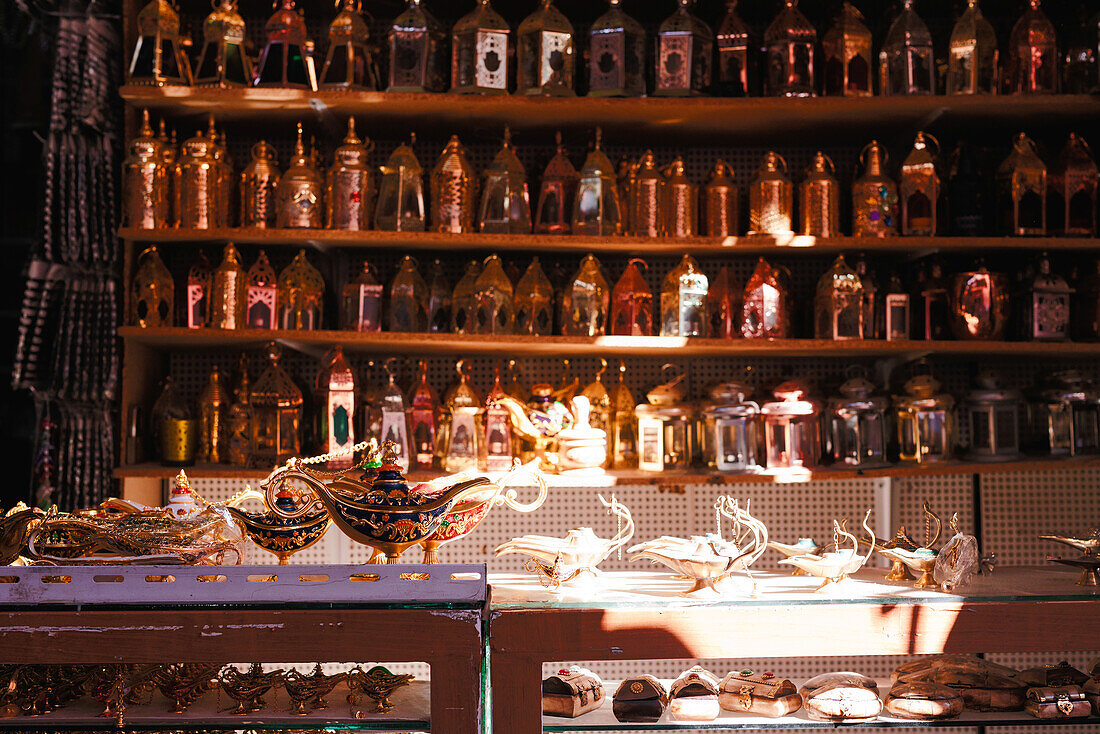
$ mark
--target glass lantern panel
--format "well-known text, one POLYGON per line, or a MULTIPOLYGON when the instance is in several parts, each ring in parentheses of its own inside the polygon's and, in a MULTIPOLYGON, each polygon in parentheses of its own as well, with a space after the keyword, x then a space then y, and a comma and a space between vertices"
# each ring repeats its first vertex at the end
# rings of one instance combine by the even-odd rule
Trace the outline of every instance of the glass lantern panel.
POLYGON ((664 422, 665 462, 667 468, 684 468, 690 463, 691 457, 689 441, 688 424, 687 420, 670 420, 664 422))
POLYGON ((918 414, 918 423, 919 441, 922 460, 932 460, 946 458, 947 454, 946 437, 946 415, 944 411, 934 411, 923 411, 918 414))
POLYGON ((971 443, 972 449, 977 450, 990 451, 992 446, 991 422, 988 408, 977 408, 970 411, 970 421, 971 443))
POLYGON ((1071 417, 1071 410, 1067 404, 1052 404, 1047 406, 1047 427, 1050 452, 1054 454, 1063 454, 1070 453, 1073 445, 1072 437, 1073 433, 1071 417))
POLYGON ((1080 453, 1095 452, 1100 446, 1100 412, 1097 405, 1075 404, 1072 411, 1073 417, 1073 444, 1074 453, 1080 453))
POLYGON ((1018 409, 1014 406, 1005 406, 996 408, 994 416, 994 434, 996 438, 996 451, 1001 452, 1015 452, 1018 448, 1018 409))

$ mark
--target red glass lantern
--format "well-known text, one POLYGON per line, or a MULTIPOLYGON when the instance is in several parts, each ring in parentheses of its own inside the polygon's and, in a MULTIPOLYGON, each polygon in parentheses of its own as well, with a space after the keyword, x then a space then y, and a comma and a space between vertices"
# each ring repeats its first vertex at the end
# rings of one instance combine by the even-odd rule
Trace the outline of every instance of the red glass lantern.
POLYGON ((253 86, 262 87, 285 87, 317 91, 317 78, 313 55, 314 44, 309 38, 304 18, 301 12, 295 8, 295 0, 279 0, 278 8, 265 25, 267 40, 256 64, 253 86))
POLYGON ((1003 274, 989 272, 983 265, 974 270, 955 274, 952 279, 950 309, 951 328, 956 338, 962 340, 1002 340, 1008 323, 1009 310, 1008 278, 1003 274))
POLYGON ((344 329, 363 332, 381 332, 383 287, 377 278, 377 274, 373 266, 368 262, 364 261, 362 269, 356 277, 343 287, 344 309, 344 329))
POLYGON ((622 276, 613 288, 611 299, 610 331, 611 335, 653 336, 653 295, 637 267, 647 268, 647 264, 639 258, 629 260, 622 276))
POLYGON ((743 290, 735 284, 731 269, 724 264, 711 284, 707 294, 707 311, 709 319, 709 337, 714 338, 731 339, 741 337, 740 319, 742 312, 742 304, 743 290))
POLYGON ((412 464, 414 468, 427 470, 432 469, 435 455, 436 427, 437 414, 440 409, 439 396, 428 382, 426 361, 422 359, 419 363, 417 383, 408 396, 408 427, 412 445, 412 464))
POLYGON ((790 333, 790 310, 789 277, 785 271, 770 265, 761 257, 754 272, 747 283, 744 292, 741 325, 741 333, 744 338, 787 338, 790 333))
POLYGON ((810 97, 816 95, 815 66, 815 49, 817 41, 816 29, 797 8, 798 0, 784 0, 784 6, 765 32, 764 40, 765 52, 765 91, 767 95, 785 97, 810 97))
POLYGON ((1053 25, 1040 8, 1040 0, 1030 0, 1029 6, 1012 29, 1009 42, 1008 63, 1005 76, 1006 92, 1016 94, 1041 93, 1053 94, 1058 92, 1059 77, 1056 32, 1053 25))
POLYGON ((566 154, 559 130, 556 134, 556 153, 547 165, 540 182, 540 186, 535 215, 534 232, 540 234, 567 234, 570 229, 570 216, 578 179, 578 173, 566 154))

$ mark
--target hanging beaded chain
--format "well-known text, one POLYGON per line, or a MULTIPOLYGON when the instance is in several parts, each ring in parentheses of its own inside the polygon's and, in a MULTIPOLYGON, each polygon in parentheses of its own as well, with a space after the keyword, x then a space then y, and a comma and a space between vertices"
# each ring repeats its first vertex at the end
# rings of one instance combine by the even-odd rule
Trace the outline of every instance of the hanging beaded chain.
MULTIPOLYGON (((261 484, 261 486, 268 484, 280 471, 292 465, 295 461, 302 466, 325 463, 332 459, 366 450, 377 442, 371 439, 340 450, 310 457, 288 460, 283 467, 276 467, 261 484)), ((348 469, 332 472, 315 469, 309 469, 310 473, 323 477, 333 478, 345 475, 349 471, 359 467, 354 466, 348 469)))

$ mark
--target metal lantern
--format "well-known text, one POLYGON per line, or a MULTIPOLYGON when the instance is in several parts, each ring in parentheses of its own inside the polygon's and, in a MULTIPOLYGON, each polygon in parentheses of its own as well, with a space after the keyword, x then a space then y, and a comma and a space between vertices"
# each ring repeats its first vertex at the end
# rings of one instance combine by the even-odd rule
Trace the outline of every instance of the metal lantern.
POLYGON ((894 403, 899 444, 899 456, 902 461, 922 463, 951 459, 954 447, 954 398, 947 393, 939 394, 940 383, 929 374, 913 376, 904 384, 905 396, 894 396, 894 403))
POLYGON ((1001 388, 993 373, 984 372, 977 377, 977 388, 968 393, 963 405, 969 426, 970 446, 968 458, 981 461, 1013 460, 1020 457, 1020 409, 1022 402, 1022 395, 1019 390, 1001 388))
POLYGON ((953 28, 948 48, 947 94, 996 94, 998 85, 998 54, 996 34, 991 24, 983 16, 976 0, 968 0, 967 7, 953 28))
POLYGON ((1059 74, 1056 29, 1040 8, 1040 0, 1029 0, 1029 6, 1014 25, 1009 38, 1007 66, 1005 73, 1006 92, 1014 94, 1044 93, 1051 94, 1059 92, 1059 74))
POLYGON ((906 341, 910 339, 911 310, 910 305, 910 296, 902 284, 896 272, 892 272, 889 279, 883 301, 883 338, 888 341, 906 341))
POLYGON ((214 116, 210 113, 208 120, 207 140, 211 141, 210 153, 214 175, 213 179, 216 193, 214 200, 215 207, 214 214, 217 227, 228 227, 233 195, 233 186, 235 182, 232 163, 228 151, 228 145, 225 133, 218 134, 215 128, 214 116))
POLYGON ((901 209, 901 231, 902 235, 935 236, 938 230, 938 212, 941 187, 940 178, 937 169, 936 157, 939 151, 939 141, 930 134, 918 131, 913 148, 902 164, 899 185, 901 209), (934 152, 928 147, 930 142, 936 147, 934 152))
POLYGON ((242 227, 266 228, 277 226, 277 186, 281 175, 277 165, 277 152, 262 139, 251 148, 252 162, 240 173, 240 219, 242 227))
POLYGON ((787 164, 784 158, 773 151, 769 151, 764 157, 749 187, 749 233, 779 235, 792 233, 793 207, 793 185, 787 173, 787 164))
POLYGON ((720 95, 731 97, 747 97, 756 83, 756 67, 755 63, 756 40, 752 31, 736 11, 737 0, 726 0, 724 13, 716 29, 715 38, 717 52, 716 89, 720 95))
MULTIPOLYGON (((354 373, 347 361, 340 345, 336 345, 320 359, 322 365, 317 375, 314 388, 314 410, 318 421, 316 430, 317 448, 321 453, 331 453, 345 451, 355 445, 354 422, 356 410, 356 390, 354 373)), ((350 469, 356 461, 350 452, 330 459, 325 463, 328 470, 350 469)))
POLYGON ((347 132, 342 144, 335 151, 332 166, 326 171, 326 184, 324 198, 326 206, 326 226, 331 229, 358 231, 369 230, 375 195, 373 176, 369 163, 369 154, 374 145, 368 140, 360 140, 355 131, 355 117, 350 117, 347 132))
POLYGON ((888 157, 885 150, 874 140, 861 151, 860 161, 863 166, 863 174, 853 182, 852 189, 853 223, 853 237, 880 237, 896 235, 898 224, 898 192, 896 184, 885 173, 885 168, 888 157))
POLYGON ((661 188, 661 220, 664 225, 665 235, 673 237, 691 237, 697 234, 698 191, 696 186, 689 181, 686 175, 683 159, 679 156, 662 172, 663 184, 661 188))
POLYGON ((865 255, 860 253, 852 266, 861 284, 861 303, 864 339, 879 339, 883 338, 885 322, 884 313, 884 299, 874 272, 865 255))
POLYGON ((1003 229, 1006 234, 1021 236, 1045 236, 1047 232, 1047 215, 1046 208, 1048 183, 1046 166, 1039 157, 1034 142, 1021 132, 1013 141, 1013 149, 997 170, 998 207, 1003 229))
POLYGON ((612 468, 637 468, 637 453, 635 403, 633 396, 624 381, 626 366, 620 361, 618 369, 618 379, 609 392, 609 430, 608 434, 610 461, 612 468))
POLYGON ((714 36, 710 28, 690 11, 691 0, 677 0, 678 6, 675 12, 660 24, 656 37, 654 87, 654 96, 685 96, 703 94, 709 89, 711 83, 714 36))
POLYGON ((423 7, 421 0, 407 0, 406 8, 393 22, 389 30, 389 83, 387 92, 441 92, 446 90, 447 34, 441 23, 423 7))
POLYGON ((338 0, 339 12, 329 26, 329 44, 321 76, 320 88, 326 89, 378 91, 381 82, 373 54, 369 27, 372 20, 369 15, 365 18, 362 13, 361 0, 338 0))
POLYGON ((459 382, 449 390, 444 402, 440 429, 442 433, 441 468, 447 472, 457 472, 477 469, 480 457, 483 434, 480 429, 478 417, 482 407, 480 397, 470 384, 464 360, 459 360, 456 366, 459 382))
POLYGON ((443 265, 437 257, 432 263, 428 281, 428 329, 430 333, 445 333, 450 329, 451 323, 452 291, 450 284, 443 271, 443 265))
POLYGON ((481 272, 481 264, 475 260, 471 260, 467 265, 463 275, 456 284, 452 298, 451 331, 456 334, 474 333, 474 320, 477 307, 476 284, 481 272))
POLYGON ((722 265, 718 275, 711 283, 707 295, 707 311, 709 318, 709 326, 708 335, 712 338, 732 339, 741 337, 740 321, 742 314, 742 289, 734 283, 732 272, 728 265, 722 265))
POLYGON ((174 130, 170 137, 166 130, 165 120, 161 118, 158 124, 157 140, 160 144, 161 162, 167 176, 167 193, 168 203, 166 209, 166 215, 165 228, 173 228, 179 226, 179 212, 180 208, 179 187, 180 172, 179 163, 179 150, 176 144, 176 134, 174 130))
POLYGON ((830 420, 830 443, 834 464, 862 468, 887 464, 887 414, 888 402, 885 398, 872 396, 875 386, 863 377, 855 376, 844 382, 839 388, 840 397, 829 399, 828 409, 830 420))
POLYGON ((708 467, 724 472, 756 473, 764 470, 763 439, 759 404, 745 399, 752 394, 752 388, 737 382, 718 384, 710 390, 711 403, 701 409, 702 422, 700 440, 702 455, 708 467))
POLYGON ((617 235, 622 233, 620 201, 615 172, 611 162, 600 148, 602 133, 597 127, 594 148, 589 152, 581 171, 573 204, 571 230, 573 234, 598 236, 617 235))
POLYGON ((411 446, 411 466, 416 469, 429 470, 433 468, 436 442, 436 416, 440 408, 438 395, 428 382, 427 376, 428 366, 426 360, 419 360, 417 381, 407 399, 407 423, 411 446))
POLYGON ((601 336, 605 334, 609 308, 610 292, 598 260, 589 253, 583 259, 576 273, 566 286, 563 293, 561 313, 562 331, 564 335, 579 336, 601 336))
MULTIPOLYGON (((601 379, 607 370, 607 359, 600 358, 601 366, 597 371, 592 382, 585 386, 580 395, 588 400, 590 407, 588 423, 590 427, 603 432, 605 442, 609 440, 612 435, 612 416, 611 396, 601 379)), ((603 464, 604 468, 613 468, 613 451, 608 449, 605 443, 605 460, 603 464)), ((583 426, 584 421, 577 421, 583 426)))
POLYGON ((276 343, 272 342, 267 345, 268 365, 252 386, 249 398, 251 413, 250 427, 251 435, 249 454, 251 466, 266 469, 282 464, 287 460, 301 455, 299 430, 303 400, 301 391, 278 363, 282 352, 276 343))
POLYGON ((171 466, 189 466, 195 462, 197 431, 197 422, 188 403, 181 398, 170 375, 165 378, 164 387, 151 409, 153 435, 162 463, 171 466))
POLYGON ((1097 229, 1097 204, 1098 170, 1085 140, 1071 132, 1069 138, 1057 161, 1049 173, 1048 196, 1050 200, 1048 211, 1051 232, 1067 236, 1095 236, 1097 229))
POLYGON ((711 171, 707 182, 703 188, 701 196, 701 225, 705 236, 722 238, 736 236, 739 230, 740 213, 738 189, 734 182, 734 172, 731 166, 720 159, 711 171))
POLYGON ((785 273, 769 264, 761 257, 753 273, 746 284, 743 299, 742 315, 740 323, 741 333, 744 338, 787 338, 790 334, 790 299, 788 279, 785 273))
POLYGON ((628 231, 631 235, 645 237, 662 237, 666 232, 664 219, 665 207, 663 192, 664 179, 652 151, 647 150, 638 161, 638 165, 630 174, 629 195, 625 198, 629 203, 627 208, 629 225, 628 231))
POLYGON ((211 283, 211 268, 205 254, 200 250, 188 271, 186 286, 186 300, 184 305, 185 311, 183 317, 187 327, 191 329, 204 328, 207 324, 211 283))
POLYGON ((477 0, 477 7, 454 25, 451 36, 451 92, 460 93, 507 94, 510 86, 510 26, 491 6, 489 0, 477 0))
POLYGON ((1097 453, 1100 449, 1100 395, 1092 383, 1075 370, 1066 370, 1053 373, 1028 404, 1028 426, 1030 441, 1039 449, 1056 456, 1073 456, 1097 453))
POLYGON ((478 225, 481 232, 507 234, 525 234, 531 232, 531 216, 526 171, 512 147, 510 130, 506 125, 502 147, 484 174, 478 225))
POLYGON ((207 384, 201 392, 198 401, 199 411, 199 434, 197 459, 204 462, 221 463, 226 457, 226 421, 229 404, 229 395, 224 383, 224 376, 216 365, 212 368, 207 384))
POLYGON ((307 260, 306 251, 301 249, 291 263, 280 272, 277 283, 278 307, 278 323, 281 330, 313 330, 322 328, 323 300, 325 283, 321 275, 307 260))
POLYGON ((1049 257, 1046 253, 1042 253, 1034 273, 1024 284, 1020 299, 1020 337, 1026 340, 1064 340, 1070 337, 1070 304, 1073 291, 1064 278, 1053 272, 1049 257))
POLYGON ((515 306, 515 330, 516 334, 549 335, 553 331, 553 287, 545 274, 537 257, 533 257, 532 261, 516 285, 514 302, 515 306))
POLYGON ((708 280, 692 256, 685 254, 679 264, 668 273, 663 284, 660 299, 660 336, 701 337, 707 336, 707 300, 708 280))
POLYGON ((163 163, 162 143, 155 137, 149 121, 148 110, 143 110, 141 127, 136 138, 129 143, 129 155, 123 163, 122 181, 123 195, 123 217, 127 226, 144 229, 156 229, 169 227, 170 207, 169 191, 171 172, 163 163))
POLYGON ((815 291, 814 308, 815 338, 839 341, 865 338, 864 310, 862 284, 856 272, 850 268, 840 254, 831 267, 819 280, 815 291))
POLYGON ((638 336, 653 336, 653 298, 652 293, 637 266, 648 269, 647 264, 639 258, 633 258, 628 262, 623 274, 612 290, 609 331, 613 335, 638 336))
POLYGON ((485 470, 490 472, 507 471, 512 467, 514 457, 510 413, 498 402, 507 395, 502 384, 499 366, 494 366, 494 380, 484 400, 484 432, 483 443, 485 454, 485 470))
POLYGON ((599 97, 639 97, 645 95, 645 63, 646 59, 645 30, 640 23, 621 9, 621 0, 608 0, 609 9, 595 21, 589 30, 588 47, 588 96, 599 97))
POLYGON ((578 180, 578 173, 568 158, 562 145, 561 134, 559 130, 556 134, 556 152, 547 165, 541 178, 535 215, 534 232, 540 234, 564 234, 570 231, 570 208, 574 199, 578 180))
POLYGON ((955 235, 968 236, 980 236, 986 232, 986 210, 991 188, 987 178, 979 168, 972 146, 960 141, 951 157, 946 192, 946 199, 949 203, 948 211, 950 215, 950 232, 955 235))
POLYGON ((977 269, 958 273, 952 277, 950 292, 950 319, 952 331, 956 338, 962 340, 1000 340, 1004 337, 1010 313, 1009 308, 1008 277, 1001 273, 991 273, 981 264, 977 269))
POLYGON ((408 471, 411 463, 412 448, 409 433, 404 396, 396 384, 393 368, 394 358, 390 358, 383 364, 387 376, 385 385, 378 391, 374 403, 374 410, 380 417, 380 432, 377 437, 381 444, 393 443, 397 456, 397 463, 403 471, 408 471))
POLYGON ((297 125, 297 137, 293 154, 289 166, 279 179, 276 194, 276 219, 278 227, 287 228, 321 228, 323 224, 323 183, 322 176, 313 163, 312 155, 306 156, 302 138, 303 131, 300 121, 297 125))
POLYGON ((295 8, 295 0, 277 0, 278 7, 265 25, 266 42, 257 60, 253 85, 259 87, 276 87, 305 89, 317 92, 317 79, 313 56, 314 44, 309 38, 303 14, 295 8))
POLYGON ((473 168, 467 160, 464 148, 456 135, 452 135, 440 156, 431 174, 431 198, 432 230, 438 232, 461 233, 474 231, 474 215, 477 199, 477 179, 473 168))
POLYGON ((427 299, 428 295, 428 286, 419 272, 417 260, 405 254, 398 267, 398 271, 391 284, 390 291, 388 324, 390 332, 423 333, 428 329, 427 299))
POLYGON ((177 210, 179 228, 207 229, 219 227, 219 168, 213 155, 215 144, 213 140, 206 137, 202 131, 197 131, 194 137, 188 139, 181 145, 178 178, 179 206, 177 210))
POLYGON ((195 73, 195 86, 244 87, 252 84, 254 74, 251 59, 245 51, 246 25, 238 10, 237 0, 219 0, 213 11, 205 19, 203 25, 204 42, 195 73))
POLYGON ((226 417, 225 430, 226 462, 236 467, 244 467, 250 464, 249 455, 251 431, 251 416, 249 379, 247 366, 248 362, 247 354, 241 352, 238 370, 238 378, 233 389, 233 404, 229 407, 226 417))
POLYGON ((766 30, 764 36, 765 92, 768 96, 791 97, 811 97, 816 95, 815 49, 817 42, 817 30, 798 9, 798 0, 783 0, 783 7, 766 30))
MULTIPOLYGON (((918 293, 920 297, 918 319, 918 338, 926 340, 943 340, 949 338, 949 322, 955 322, 949 290, 949 284, 942 271, 942 264, 934 260, 927 275, 918 285, 918 293)), ((976 306, 980 306, 983 295, 979 294, 974 300, 976 306)), ((988 284, 983 278, 974 285, 988 284)))
POLYGON ((868 97, 873 95, 872 72, 872 34, 863 22, 863 15, 847 0, 843 3, 836 23, 823 35, 821 43, 824 59, 824 94, 834 96, 868 97))
POLYGON ((694 461, 696 438, 696 412, 694 406, 684 401, 685 393, 682 385, 685 375, 681 374, 666 383, 659 386, 647 393, 647 403, 640 404, 634 409, 637 420, 638 468, 643 471, 660 472, 690 468, 694 461))
POLYGON ((906 95, 931 95, 936 93, 935 77, 936 73, 932 37, 926 25, 913 8, 914 0, 904 0, 903 8, 888 30, 879 54, 880 68, 880 93, 885 96, 906 95))
POLYGON ((513 285, 505 273, 499 257, 494 254, 484 260, 484 266, 474 285, 474 298, 476 303, 472 325, 472 333, 483 334, 512 334, 514 329, 514 306, 513 285))
POLYGON ((208 304, 208 327, 220 329, 236 329, 243 328, 245 324, 245 302, 246 274, 240 262, 240 255, 233 244, 229 242, 224 249, 222 262, 214 270, 211 276, 208 304))
POLYGON ((146 327, 172 326, 174 322, 173 306, 174 302, 174 283, 171 275, 161 258, 155 246, 142 251, 138 258, 138 266, 131 283, 130 307, 130 323, 137 326, 146 327))
POLYGON ((345 285, 343 290, 344 302, 344 329, 363 332, 381 332, 382 308, 382 286, 378 281, 375 269, 369 262, 364 261, 362 269, 356 277, 345 285))
POLYGON ((620 158, 617 170, 617 184, 619 196, 621 203, 621 223, 622 231, 629 234, 633 234, 635 225, 633 220, 635 205, 637 179, 641 164, 640 160, 623 154, 620 158))
POLYGON ((820 151, 817 151, 813 160, 807 168, 803 179, 798 186, 799 197, 800 229, 801 234, 819 237, 836 237, 840 235, 839 206, 839 184, 835 176, 835 167, 831 159, 820 151))
POLYGON ((518 94, 529 95, 573 96, 574 69, 575 65, 574 55, 573 28, 569 21, 553 4, 553 0, 539 0, 539 7, 522 21, 518 28, 518 94))
POLYGON ((246 280, 246 317, 247 325, 252 328, 271 329, 275 327, 276 321, 278 288, 275 273, 265 253, 261 250, 256 261, 248 270, 246 280))
POLYGON ((386 164, 380 167, 381 174, 374 220, 375 228, 385 231, 426 231, 423 170, 411 146, 416 142, 413 134, 408 145, 401 144, 393 151, 386 164))
POLYGON ((782 383, 772 391, 777 401, 765 403, 761 408, 764 424, 768 471, 814 468, 819 464, 822 440, 821 429, 821 409, 818 403, 808 398, 809 388, 805 383, 794 380, 782 383))
POLYGON ((137 14, 137 41, 127 74, 127 83, 158 86, 173 85, 192 85, 192 76, 190 66, 184 47, 190 45, 189 39, 182 39, 179 34, 179 14, 169 0, 152 0, 137 14))

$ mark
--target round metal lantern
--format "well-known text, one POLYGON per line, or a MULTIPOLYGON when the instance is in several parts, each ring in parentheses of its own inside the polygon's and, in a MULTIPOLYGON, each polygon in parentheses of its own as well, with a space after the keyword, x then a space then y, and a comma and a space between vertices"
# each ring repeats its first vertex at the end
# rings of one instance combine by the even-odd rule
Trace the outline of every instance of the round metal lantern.
POLYGON ((835 397, 829 400, 829 416, 831 436, 831 453, 835 464, 861 468, 887 464, 886 448, 887 444, 887 402, 885 398, 872 396, 874 384, 862 377, 856 376, 843 383, 839 388, 840 397, 835 397))
POLYGON ((948 394, 937 394, 940 384, 929 374, 915 376, 906 382, 904 388, 907 394, 894 399, 901 460, 921 463, 939 461, 951 458, 954 445, 954 398, 948 394))
POLYGON ((1019 391, 1000 387, 995 376, 989 373, 982 373, 977 379, 977 388, 968 393, 964 405, 965 415, 969 425, 970 447, 968 455, 970 459, 982 461, 995 461, 1012 460, 1020 457, 1020 444, 1019 425, 1022 396, 1019 391))
POLYGON ((808 399, 809 387, 800 381, 788 381, 781 384, 772 391, 778 401, 764 404, 761 409, 765 425, 765 439, 767 454, 768 471, 812 468, 819 464, 821 443, 820 406, 815 401, 808 399))
POLYGON ((702 420, 700 438, 702 452, 708 466, 722 472, 756 473, 764 469, 761 447, 762 439, 760 406, 756 403, 745 399, 752 393, 752 388, 737 382, 728 382, 716 386, 709 392, 713 402, 702 409, 702 420))
POLYGON ((1028 427, 1030 442, 1056 456, 1091 454, 1100 451, 1100 394, 1092 383, 1075 370, 1056 371, 1028 405, 1028 427))

